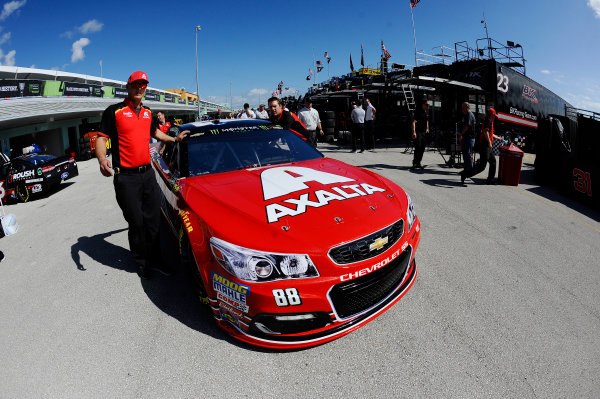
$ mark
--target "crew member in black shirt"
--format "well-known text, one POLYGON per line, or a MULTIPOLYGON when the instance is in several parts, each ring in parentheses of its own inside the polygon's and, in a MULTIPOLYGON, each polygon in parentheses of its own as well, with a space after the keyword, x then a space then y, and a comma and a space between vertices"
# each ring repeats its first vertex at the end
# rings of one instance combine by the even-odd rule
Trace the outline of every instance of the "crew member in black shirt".
POLYGON ((149 145, 151 136, 163 142, 181 141, 189 131, 184 131, 174 138, 160 131, 157 122, 150 109, 141 103, 148 83, 148 77, 144 72, 136 71, 129 77, 127 85, 128 96, 123 102, 111 105, 104 111, 96 143, 96 153, 101 173, 108 178, 114 174, 113 180, 117 201, 129 226, 128 234, 130 250, 137 265, 138 274, 143 278, 151 278, 150 267, 164 269, 160 262, 158 237, 160 221, 160 192, 151 164, 149 145), (112 163, 106 156, 106 142, 110 137, 112 146, 112 163))
POLYGON ((429 107, 429 100, 424 99, 415 111, 412 123, 412 137, 414 141, 414 148, 413 169, 419 168, 423 169, 424 167, 421 163, 426 145, 426 139, 425 135, 429 135, 429 117, 428 113, 429 107))
POLYGON ((276 97, 272 97, 268 100, 269 112, 270 116, 269 120, 273 123, 277 124, 286 129, 288 129, 300 134, 307 139, 309 138, 309 133, 305 126, 295 114, 289 111, 286 111, 283 107, 280 99, 276 97))

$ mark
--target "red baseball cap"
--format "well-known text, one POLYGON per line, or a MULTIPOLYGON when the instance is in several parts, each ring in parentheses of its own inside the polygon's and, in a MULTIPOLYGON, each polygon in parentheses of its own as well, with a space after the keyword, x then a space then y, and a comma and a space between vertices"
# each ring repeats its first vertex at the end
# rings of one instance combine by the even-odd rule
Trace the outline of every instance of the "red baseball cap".
POLYGON ((493 114, 495 116, 497 115, 495 109, 493 108, 489 108, 488 111, 488 113, 493 114))
POLYGON ((146 73, 142 71, 134 71, 130 76, 127 83, 129 84, 133 82, 138 80, 142 80, 146 82, 147 85, 149 83, 148 78, 146 73))

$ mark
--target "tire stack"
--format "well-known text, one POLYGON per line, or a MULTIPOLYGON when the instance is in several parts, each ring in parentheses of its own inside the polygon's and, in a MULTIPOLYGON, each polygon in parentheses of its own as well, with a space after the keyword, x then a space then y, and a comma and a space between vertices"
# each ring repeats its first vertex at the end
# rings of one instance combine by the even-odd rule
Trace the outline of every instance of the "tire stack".
POLYGON ((81 161, 82 160, 87 160, 92 159, 93 155, 91 151, 90 139, 88 136, 84 136, 79 139, 79 144, 80 150, 79 152, 81 161))
POLYGON ((323 130, 324 134, 321 141, 331 143, 334 141, 335 125, 335 111, 322 111, 320 114, 321 122, 321 126, 323 130))

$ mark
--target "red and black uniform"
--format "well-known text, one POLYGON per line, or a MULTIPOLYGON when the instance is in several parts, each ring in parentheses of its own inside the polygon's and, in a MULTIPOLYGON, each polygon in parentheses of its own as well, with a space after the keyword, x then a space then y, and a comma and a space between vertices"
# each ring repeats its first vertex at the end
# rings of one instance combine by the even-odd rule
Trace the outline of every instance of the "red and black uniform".
POLYGON ((136 110, 129 99, 125 99, 123 102, 109 106, 103 113, 99 134, 111 139, 112 151, 112 165, 115 173, 113 182, 115 187, 116 198, 125 218, 129 225, 128 233, 130 249, 138 267, 145 268, 151 266, 150 261, 160 261, 158 237, 160 221, 160 192, 150 162, 149 142, 152 133, 156 131, 157 124, 150 109, 142 105, 136 110))
POLYGON ((489 142, 493 144, 494 128, 494 123, 493 116, 487 116, 484 121, 482 126, 482 130, 480 134, 479 150, 480 158, 479 160, 472 169, 462 172, 465 178, 469 178, 483 171, 489 162, 489 166, 487 182, 492 182, 495 176, 496 170, 496 160, 492 150, 488 145, 484 135, 489 134, 489 142))
POLYGON ((309 133, 305 126, 297 116, 297 115, 289 111, 283 110, 282 111, 278 118, 275 114, 270 117, 270 121, 281 126, 285 129, 288 129, 300 134, 308 139, 309 133))
POLYGON ((171 128, 171 123, 167 121, 165 124, 159 124, 158 126, 160 131, 164 132, 162 133, 167 133, 169 128, 171 128))

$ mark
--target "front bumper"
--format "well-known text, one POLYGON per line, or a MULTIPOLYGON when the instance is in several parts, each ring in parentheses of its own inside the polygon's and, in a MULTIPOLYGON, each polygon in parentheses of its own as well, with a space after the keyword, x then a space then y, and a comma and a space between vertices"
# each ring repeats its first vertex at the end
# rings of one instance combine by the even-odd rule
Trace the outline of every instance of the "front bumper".
MULTIPOLYGON (((343 336, 361 327, 380 315, 400 300, 412 286, 417 274, 415 254, 420 238, 420 224, 417 218, 407 237, 378 258, 379 263, 369 263, 373 269, 356 266, 355 273, 349 273, 325 283, 305 280, 306 286, 299 289, 303 294, 303 306, 296 307, 270 308, 266 306, 272 301, 271 290, 267 289, 260 293, 261 284, 251 285, 248 298, 253 297, 254 302, 247 313, 223 302, 223 296, 208 299, 218 325, 235 338, 254 345, 278 349, 293 349, 313 346, 325 343, 343 336), (319 289, 309 290, 314 287, 328 283, 326 293, 319 289), (386 265, 377 268, 382 262, 386 265)), ((301 287, 297 280, 295 286, 301 287)))

